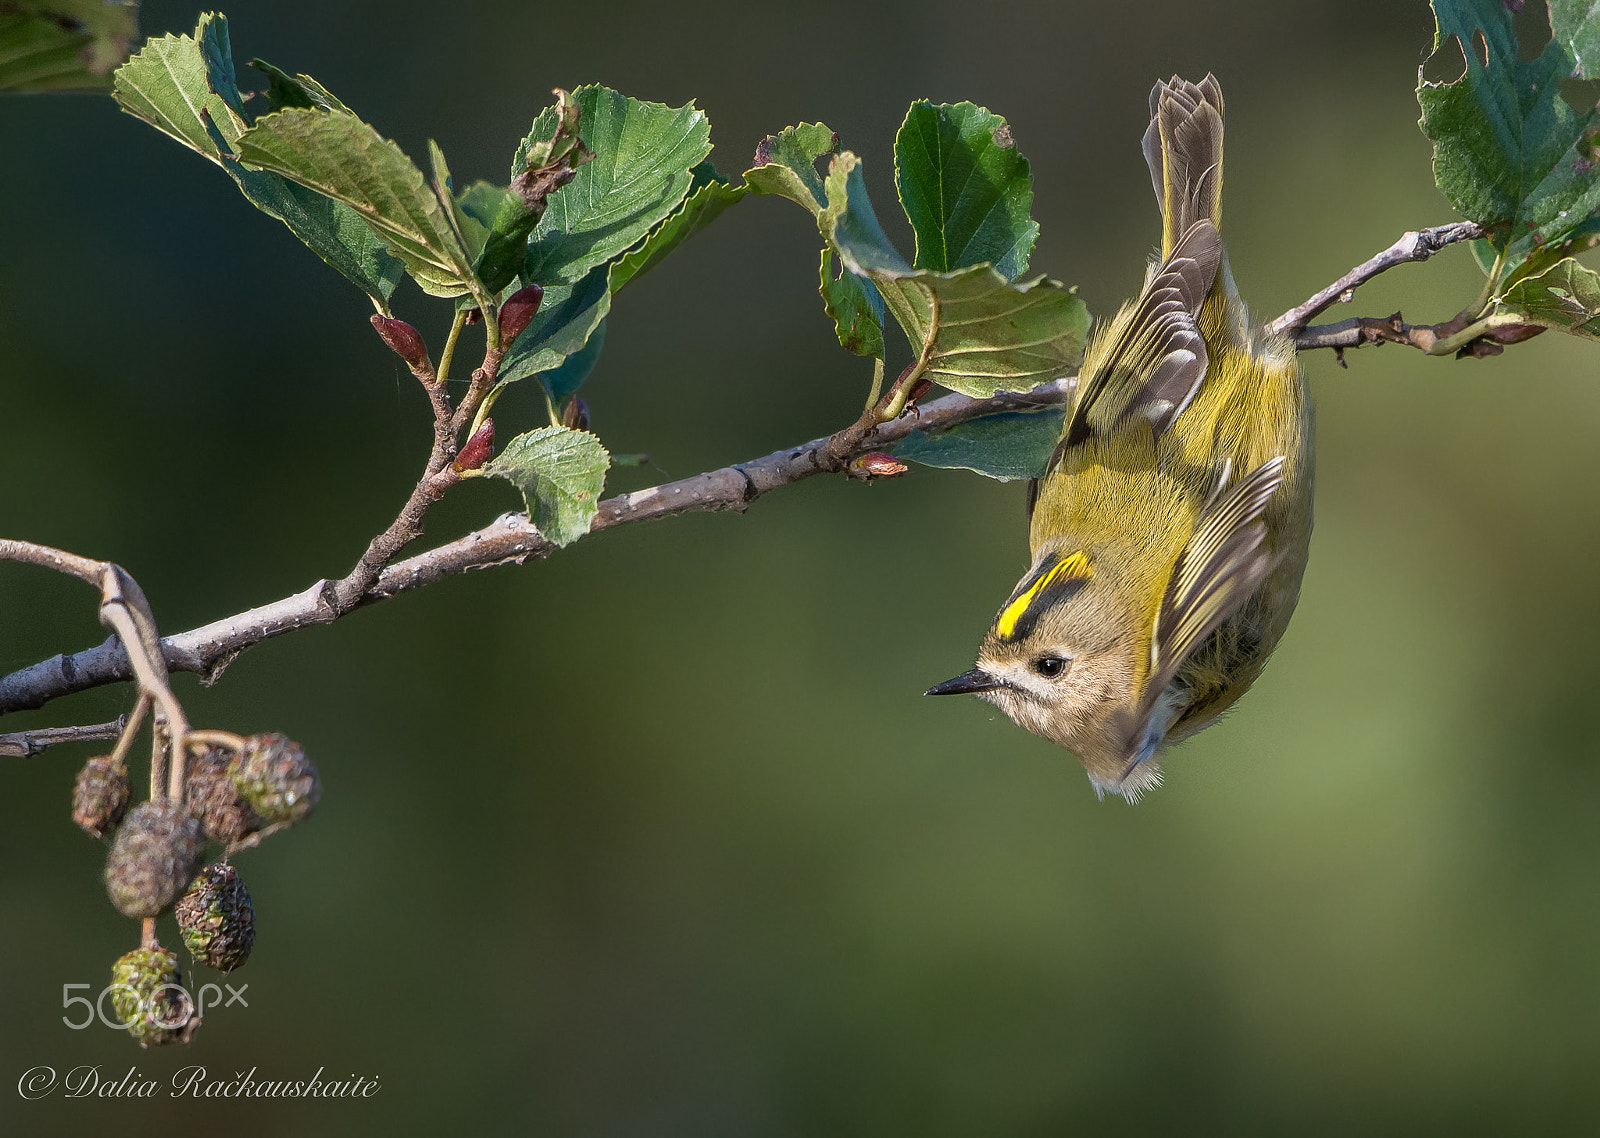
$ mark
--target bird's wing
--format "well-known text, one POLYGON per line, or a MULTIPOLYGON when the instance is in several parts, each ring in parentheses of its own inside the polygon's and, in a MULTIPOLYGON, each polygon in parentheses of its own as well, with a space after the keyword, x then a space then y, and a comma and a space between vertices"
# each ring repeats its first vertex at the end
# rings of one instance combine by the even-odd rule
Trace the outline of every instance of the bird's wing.
POLYGON ((1134 415, 1145 415, 1159 435, 1190 404, 1206 374, 1209 356, 1196 320, 1216 277, 1223 256, 1220 235, 1210 221, 1200 220, 1192 226, 1169 257, 1155 270, 1138 299, 1122 309, 1096 338, 1087 355, 1081 385, 1061 441, 1048 469, 1053 469, 1067 449, 1078 446, 1095 434, 1109 433, 1134 415))
POLYGON ((1175 564, 1152 631, 1150 674, 1128 732, 1130 740, 1139 738, 1158 699, 1186 659, 1254 593, 1273 566, 1272 551, 1263 547, 1266 529, 1261 516, 1283 478, 1283 457, 1276 457, 1256 468, 1230 489, 1216 496, 1199 518, 1194 533, 1175 564))

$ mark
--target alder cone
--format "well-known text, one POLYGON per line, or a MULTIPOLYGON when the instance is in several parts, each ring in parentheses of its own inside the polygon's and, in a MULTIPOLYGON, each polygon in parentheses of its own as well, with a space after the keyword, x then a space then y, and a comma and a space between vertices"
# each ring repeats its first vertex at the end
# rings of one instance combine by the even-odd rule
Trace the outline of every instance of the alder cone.
POLYGON ((185 945, 198 961, 223 972, 230 972, 244 963, 252 950, 255 938, 253 904, 249 893, 234 867, 226 863, 218 863, 202 868, 176 906, 176 917, 185 945))
POLYGON ((131 795, 127 769, 107 756, 98 756, 88 760, 77 776, 73 798, 73 821, 94 838, 102 838, 119 824, 126 814, 131 795))
POLYGON ((174 1043, 187 1043, 200 1023, 191 999, 182 988, 182 975, 176 954, 158 945, 152 948, 138 948, 121 957, 112 965, 111 998, 118 1021, 128 1026, 129 1035, 145 1048, 174 1043))
POLYGON ((204 854, 205 838, 200 821, 189 810, 169 798, 144 802, 135 808, 117 832, 107 860, 105 879, 111 901, 123 915, 137 919, 157 916, 170 908, 192 880, 204 854))
POLYGON ((261 829, 261 820, 249 803, 240 796, 231 774, 234 759, 231 754, 217 748, 212 748, 191 759, 185 779, 186 799, 191 809, 199 815, 207 837, 225 846, 233 846, 244 837, 261 829))
POLYGON ((292 825, 307 816, 320 798, 320 780, 315 767, 306 757, 301 746, 280 733, 267 733, 248 737, 243 753, 232 768, 233 782, 240 795, 267 824, 292 825))

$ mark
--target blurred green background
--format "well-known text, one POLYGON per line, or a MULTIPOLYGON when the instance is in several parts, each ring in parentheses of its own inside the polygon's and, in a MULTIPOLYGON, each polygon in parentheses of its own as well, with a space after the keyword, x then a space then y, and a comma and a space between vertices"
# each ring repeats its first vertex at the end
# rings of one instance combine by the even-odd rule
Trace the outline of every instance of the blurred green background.
MULTIPOLYGON (((1072 1133, 1593 1133, 1600 1061, 1600 755, 1593 737, 1600 351, 1552 333, 1490 361, 1440 362, 1394 347, 1304 361, 1320 416, 1318 524, 1300 612, 1269 670, 1235 716, 1169 756, 1167 785, 1136 807, 1096 799, 1077 762, 975 701, 922 701, 921 689, 968 666, 984 626, 1026 560, 1021 486, 926 469, 875 487, 816 478, 733 515, 688 517, 599 535, 544 563, 476 574, 253 649, 211 690, 180 678, 198 723, 294 735, 320 764, 326 792, 313 821, 237 858, 259 911, 246 1008, 216 1010, 191 1048, 141 1052, 115 1032, 62 1026, 62 984, 101 984, 137 934, 104 900, 102 851, 68 820, 70 784, 87 746, 9 761, 0 818, 0 1130, 9 1136, 218 1128, 234 1134, 1049 1135, 1072 1133), (23 1101, 15 1082, 34 1065, 167 1077, 186 1064, 271 1078, 379 1076, 381 1093, 357 1102, 23 1101)), ((794 121, 823 119, 863 158, 880 214, 903 240, 888 154, 908 101, 972 99, 1006 115, 1036 174, 1037 268, 1075 283, 1100 315, 1136 289, 1159 228, 1138 143, 1154 78, 1216 71, 1229 97, 1226 234, 1242 290, 1263 315, 1276 314, 1411 228, 1454 217, 1433 187, 1412 89, 1432 26, 1424 3, 1007 4, 327 4, 283 1, 229 7, 236 52, 311 73, 415 156, 436 137, 459 178, 505 179, 510 152, 552 87, 600 80, 639 97, 704 107, 723 171, 742 170, 757 139, 794 121)), ((429 443, 423 395, 366 326, 367 302, 199 158, 95 96, 3 99, 0 264, 0 532, 118 560, 139 578, 166 630, 179 631, 343 573, 401 502, 429 443)), ((612 451, 649 451, 656 466, 613 473, 621 490, 754 456, 840 427, 859 409, 868 370, 836 346, 816 295, 817 236, 807 216, 786 201, 751 198, 622 297, 588 399, 612 451)), ((16 565, 0 570, 0 666, 99 642, 90 591, 16 565)), ((1475 296, 1482 278, 1460 247, 1364 289, 1358 311, 1441 320, 1475 296)), ((468 483, 431 516, 429 539, 445 540, 517 505, 509 486, 468 483)), ((0 729, 109 719, 127 707, 126 689, 100 689, 0 723, 0 729)), ((438 343, 447 316, 406 285, 397 307, 438 343)), ((191 29, 195 8, 147 3, 145 32, 191 29)), ((496 410, 504 432, 539 421, 529 390, 496 410)))

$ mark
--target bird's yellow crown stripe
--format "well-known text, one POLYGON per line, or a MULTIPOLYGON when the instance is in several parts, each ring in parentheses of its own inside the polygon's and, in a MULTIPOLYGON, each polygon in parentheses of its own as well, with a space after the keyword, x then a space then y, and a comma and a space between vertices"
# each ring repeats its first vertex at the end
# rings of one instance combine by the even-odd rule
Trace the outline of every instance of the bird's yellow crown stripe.
POLYGON ((1044 590, 1055 582, 1074 579, 1087 579, 1093 574, 1085 552, 1077 551, 1059 561, 1020 594, 1003 609, 996 621, 996 630, 1001 639, 1009 639, 1016 634, 1018 624, 1044 590))

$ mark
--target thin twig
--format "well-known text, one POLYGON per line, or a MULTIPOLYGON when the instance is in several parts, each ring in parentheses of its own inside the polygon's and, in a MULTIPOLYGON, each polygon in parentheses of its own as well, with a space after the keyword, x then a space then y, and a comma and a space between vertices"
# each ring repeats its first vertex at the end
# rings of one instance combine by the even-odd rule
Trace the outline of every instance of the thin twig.
POLYGON ((1265 328, 1270 334, 1291 334, 1305 328, 1311 320, 1366 282, 1397 265, 1427 260, 1447 245, 1484 236, 1482 227, 1472 222, 1457 222, 1406 233, 1388 248, 1354 268, 1336 281, 1269 323, 1265 328))
POLYGON ((434 457, 430 459, 430 468, 440 456, 445 460, 441 469, 431 471, 414 488, 398 516, 385 531, 373 538, 357 564, 345 578, 331 583, 327 590, 328 600, 339 612, 348 611, 357 605, 395 555, 423 532, 423 519, 426 513, 461 476, 449 463, 454 452, 453 437, 444 444, 436 444, 434 457))
MULTIPOLYGON (((456 313, 442 361, 434 377, 419 376, 430 399, 433 415, 433 440, 423 474, 392 523, 370 541, 357 563, 343 579, 328 583, 324 590, 326 602, 342 613, 356 606, 381 573, 399 551, 422 534, 425 514, 461 476, 452 463, 457 453, 458 419, 466 413, 471 393, 459 408, 453 408, 447 391, 448 372, 467 313, 456 313)), ((484 369, 476 369, 471 392, 478 392, 478 380, 484 369)), ((499 353, 490 351, 494 361, 498 363, 499 353)))
POLYGON ((165 721, 161 712, 157 710, 152 723, 149 798, 154 801, 166 796, 168 767, 167 760, 170 735, 166 728, 165 721))
POLYGON ((237 734, 221 730, 207 729, 205 730, 192 730, 188 733, 187 740, 189 746, 221 747, 242 754, 247 741, 237 734))
POLYGON ((20 540, 0 539, 0 560, 10 560, 50 569, 79 578, 97 589, 101 589, 103 576, 108 563, 84 557, 54 548, 20 540))
POLYGON ((129 717, 125 715, 108 723, 62 728, 46 728, 0 735, 0 757, 32 757, 52 746, 64 743, 116 739, 122 734, 129 717))
POLYGON ((153 700, 147 693, 141 692, 137 700, 131 716, 124 716, 125 724, 110 757, 113 766, 123 768, 145 718, 152 708, 153 700))
MULTIPOLYGON (((697 511, 744 510, 759 497, 779 487, 823 473, 843 471, 855 455, 892 446, 919 427, 934 431, 999 411, 1035 409, 1065 403, 1075 381, 1070 378, 1049 382, 1025 394, 1003 394, 983 400, 948 394, 892 421, 874 426, 865 417, 836 434, 745 462, 602 501, 590 532, 697 511)), ((320 581, 295 595, 166 639, 161 643, 168 667, 214 680, 240 652, 266 639, 310 625, 330 624, 353 607, 374 603, 468 571, 547 556, 554 549, 521 514, 507 514, 462 538, 384 568, 352 607, 335 603, 336 582, 320 581)), ((0 714, 37 707, 61 696, 132 678, 128 660, 116 638, 72 655, 58 655, 0 678, 0 714)))

